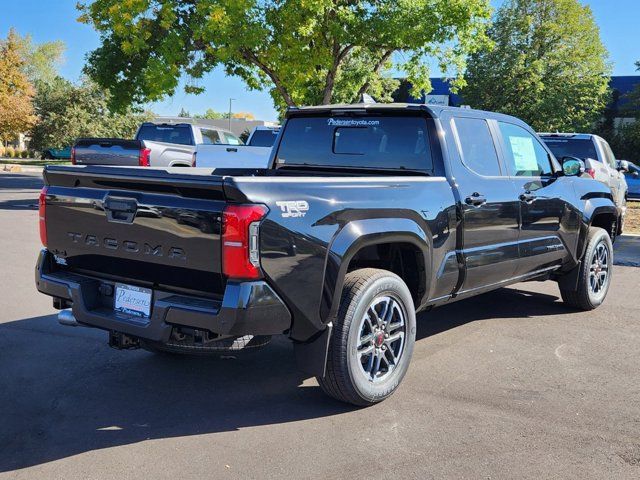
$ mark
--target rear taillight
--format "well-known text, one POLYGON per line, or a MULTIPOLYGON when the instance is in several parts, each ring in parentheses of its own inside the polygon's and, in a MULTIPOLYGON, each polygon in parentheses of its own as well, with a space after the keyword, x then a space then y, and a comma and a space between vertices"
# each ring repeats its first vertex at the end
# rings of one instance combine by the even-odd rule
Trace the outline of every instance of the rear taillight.
POLYGON ((259 224, 269 210, 263 205, 228 205, 223 212, 222 241, 222 266, 223 274, 229 278, 251 280, 261 278, 259 243, 259 224))
POLYGON ((192 156, 192 167, 196 167, 197 163, 197 152, 194 152, 192 156))
POLYGON ((39 229, 40 237, 42 245, 46 247, 47 245, 46 217, 46 199, 48 186, 44 186, 41 191, 39 198, 39 229))
POLYGON ((595 169, 589 168, 590 169, 586 169, 585 172, 586 173, 590 176, 591 176, 591 178, 595 179, 596 173, 595 169))
POLYGON ((141 148, 139 154, 139 166, 147 167, 150 166, 150 158, 151 150, 148 148, 141 148))
POLYGON ((76 150, 75 146, 71 148, 71 153, 70 160, 72 164, 72 165, 76 165, 76 150))

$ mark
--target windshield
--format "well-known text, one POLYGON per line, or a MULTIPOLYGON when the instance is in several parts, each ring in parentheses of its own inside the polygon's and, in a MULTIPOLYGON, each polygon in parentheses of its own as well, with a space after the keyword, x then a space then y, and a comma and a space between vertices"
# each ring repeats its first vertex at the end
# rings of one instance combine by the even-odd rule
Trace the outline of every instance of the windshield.
POLYGON ((278 130, 272 130, 256 130, 251 137, 250 144, 251 146, 268 147, 272 147, 278 134, 278 130))
POLYGON ((427 121, 424 117, 390 116, 341 116, 337 117, 296 117, 289 119, 285 127, 277 154, 277 162, 279 166, 302 165, 328 167, 391 169, 402 169, 422 171, 432 171, 433 167, 430 148, 427 121))
POLYGON ((589 139, 557 138, 555 137, 542 137, 542 139, 553 153, 555 157, 559 160, 567 156, 576 157, 584 160, 588 158, 598 160, 598 156, 596 150, 594 142, 589 139))
POLYGON ((184 125, 143 125, 140 129, 137 136, 137 140, 142 140, 185 145, 191 145, 193 144, 190 126, 184 125))

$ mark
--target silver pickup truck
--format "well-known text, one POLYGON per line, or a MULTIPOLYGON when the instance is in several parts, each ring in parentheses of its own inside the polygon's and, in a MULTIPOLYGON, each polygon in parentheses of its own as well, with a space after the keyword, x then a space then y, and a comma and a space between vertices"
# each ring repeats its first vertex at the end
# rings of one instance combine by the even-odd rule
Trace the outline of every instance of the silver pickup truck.
POLYGON ((240 145, 202 144, 197 146, 194 157, 193 166, 218 169, 235 169, 239 168, 260 169, 268 167, 270 157, 272 152, 272 148, 279 134, 280 127, 276 127, 261 126, 255 128, 248 137, 246 145, 240 145))
POLYGON ((133 140, 109 138, 79 138, 73 148, 71 160, 73 164, 84 165, 143 166, 160 167, 191 167, 196 146, 203 144, 212 144, 239 145, 243 142, 232 133, 210 125, 196 123, 165 123, 145 122, 139 128, 133 140))

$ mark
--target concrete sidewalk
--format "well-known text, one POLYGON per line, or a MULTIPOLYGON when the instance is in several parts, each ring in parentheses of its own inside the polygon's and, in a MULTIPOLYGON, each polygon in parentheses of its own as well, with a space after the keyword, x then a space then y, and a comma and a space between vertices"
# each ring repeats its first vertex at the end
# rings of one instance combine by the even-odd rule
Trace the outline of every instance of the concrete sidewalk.
POLYGON ((614 247, 614 263, 618 265, 640 267, 640 235, 625 234, 617 238, 614 247))

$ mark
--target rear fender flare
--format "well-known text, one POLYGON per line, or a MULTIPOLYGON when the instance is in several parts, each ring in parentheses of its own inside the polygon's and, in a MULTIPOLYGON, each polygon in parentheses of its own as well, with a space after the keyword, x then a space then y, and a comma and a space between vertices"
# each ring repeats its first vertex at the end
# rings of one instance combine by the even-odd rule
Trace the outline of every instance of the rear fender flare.
MULTIPOLYGON (((408 243, 414 245, 422 252, 425 268, 428 273, 431 269, 431 235, 413 220, 406 218, 374 218, 370 219, 355 220, 346 224, 334 237, 330 244, 327 254, 320 307, 320 315, 322 322, 326 324, 332 321, 338 311, 343 285, 350 261, 362 248, 373 245, 391 243, 408 243)), ((424 298, 429 294, 429 275, 425 275, 424 298)), ((419 299, 418 304, 422 304, 424 299, 419 299)))

